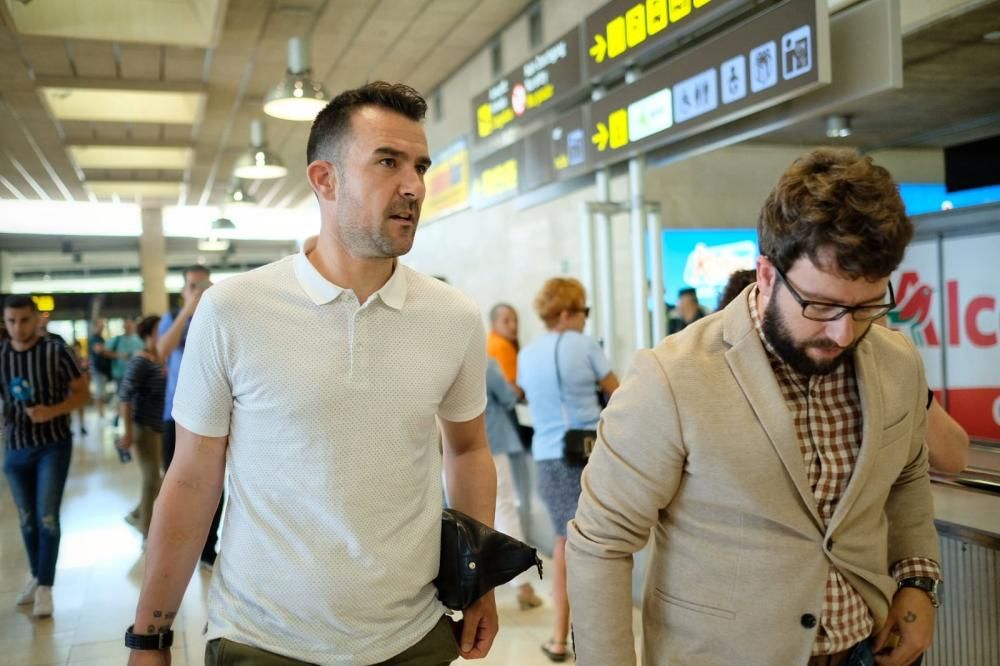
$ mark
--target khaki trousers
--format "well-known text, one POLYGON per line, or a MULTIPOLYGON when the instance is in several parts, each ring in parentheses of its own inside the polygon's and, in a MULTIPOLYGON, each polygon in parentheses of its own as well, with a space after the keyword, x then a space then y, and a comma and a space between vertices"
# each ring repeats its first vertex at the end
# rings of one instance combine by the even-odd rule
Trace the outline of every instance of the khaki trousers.
POLYGON ((154 503, 159 492, 162 480, 161 473, 162 435, 146 426, 134 422, 133 427, 133 444, 141 474, 141 492, 138 517, 138 526, 143 536, 147 536, 152 515, 154 503))
MULTIPOLYGON (((437 625, 419 642, 396 656, 374 666, 445 666, 452 663, 459 655, 458 648, 448 616, 443 616, 437 625)), ((210 641, 206 644, 205 666, 303 666, 308 663, 221 638, 210 641)))

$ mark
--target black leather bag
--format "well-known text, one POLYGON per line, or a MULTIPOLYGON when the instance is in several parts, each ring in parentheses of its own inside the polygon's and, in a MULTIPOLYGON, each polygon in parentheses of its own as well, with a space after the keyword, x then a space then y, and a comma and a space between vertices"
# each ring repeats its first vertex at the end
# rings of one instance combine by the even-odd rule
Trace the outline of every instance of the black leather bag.
POLYGON ((562 339, 562 333, 560 333, 555 346, 554 356, 557 384, 562 405, 564 418, 567 428, 563 438, 563 459, 567 464, 575 466, 585 466, 596 444, 597 438, 597 430, 587 429, 574 429, 568 428, 569 424, 568 408, 564 399, 558 353, 559 345, 562 339))
POLYGON ((444 509, 442 516, 440 571, 434 581, 443 605, 452 610, 464 610, 492 589, 507 582, 533 566, 537 567, 540 579, 542 575, 542 564, 535 549, 520 541, 493 529, 465 514, 453 509, 444 509))
POLYGON ((578 466, 585 466, 596 444, 597 438, 597 434, 596 430, 579 429, 571 429, 566 432, 563 438, 563 458, 567 464, 578 466))

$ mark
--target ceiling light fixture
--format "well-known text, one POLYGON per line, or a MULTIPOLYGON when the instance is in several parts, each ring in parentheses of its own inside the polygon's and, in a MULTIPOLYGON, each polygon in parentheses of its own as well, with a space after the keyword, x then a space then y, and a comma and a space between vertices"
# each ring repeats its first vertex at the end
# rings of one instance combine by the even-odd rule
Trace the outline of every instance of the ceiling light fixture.
POLYGON ((852 132, 850 116, 834 114, 826 117, 826 136, 830 138, 844 138, 850 136, 852 132))
POLYGON ((234 167, 233 175, 238 178, 247 179, 274 179, 283 177, 287 175, 287 169, 276 155, 267 151, 263 120, 256 119, 251 122, 250 132, 251 140, 250 148, 240 156, 234 167))
POLYGON ((242 180, 237 178, 233 180, 227 193, 226 202, 226 206, 247 206, 256 205, 256 200, 249 192, 242 180))
POLYGON ((210 237, 209 238, 198 240, 197 245, 198 252, 224 252, 229 250, 231 244, 229 240, 210 237))
POLYGON ((269 91, 265 97, 264 112, 269 115, 280 119, 296 121, 312 121, 331 99, 321 82, 312 79, 312 73, 309 64, 307 43, 304 38, 294 37, 288 41, 288 67, 284 80, 269 91))
POLYGON ((222 217, 212 220, 211 227, 212 232, 235 230, 236 227, 232 220, 222 217))

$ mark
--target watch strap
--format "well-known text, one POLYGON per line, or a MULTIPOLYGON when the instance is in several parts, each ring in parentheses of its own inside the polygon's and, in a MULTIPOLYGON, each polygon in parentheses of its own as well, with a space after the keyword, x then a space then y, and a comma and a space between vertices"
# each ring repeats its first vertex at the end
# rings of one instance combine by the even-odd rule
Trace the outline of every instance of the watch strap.
POLYGON ((933 606, 937 608, 940 604, 941 586, 941 581, 935 578, 922 576, 904 578, 899 583, 899 588, 908 587, 919 589, 925 592, 930 596, 933 606))
POLYGON ((134 624, 125 631, 125 647, 135 650, 161 650, 170 648, 173 641, 173 631, 169 630, 164 633, 150 634, 134 634, 134 624))

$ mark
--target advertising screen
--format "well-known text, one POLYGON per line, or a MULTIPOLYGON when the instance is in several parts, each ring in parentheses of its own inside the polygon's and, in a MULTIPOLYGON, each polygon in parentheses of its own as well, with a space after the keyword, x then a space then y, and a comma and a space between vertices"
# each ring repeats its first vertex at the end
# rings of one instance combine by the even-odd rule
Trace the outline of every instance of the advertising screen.
POLYGON ((662 234, 665 296, 667 302, 672 305, 676 302, 678 291, 685 288, 695 288, 699 302, 706 312, 713 312, 732 271, 755 268, 758 249, 756 228, 736 229, 676 229, 664 230, 662 234))

